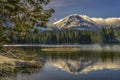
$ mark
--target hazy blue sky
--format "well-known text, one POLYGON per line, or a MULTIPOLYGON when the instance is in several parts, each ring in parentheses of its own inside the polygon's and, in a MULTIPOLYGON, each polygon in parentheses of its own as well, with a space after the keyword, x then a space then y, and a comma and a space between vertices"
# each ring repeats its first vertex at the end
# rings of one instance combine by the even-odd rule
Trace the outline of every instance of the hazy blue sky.
POLYGON ((50 7, 54 8, 56 12, 54 13, 51 19, 52 23, 55 19, 59 19, 71 14, 78 14, 87 15, 91 17, 101 17, 105 18, 110 17, 120 17, 120 0, 51 0, 51 1, 48 7, 50 7))

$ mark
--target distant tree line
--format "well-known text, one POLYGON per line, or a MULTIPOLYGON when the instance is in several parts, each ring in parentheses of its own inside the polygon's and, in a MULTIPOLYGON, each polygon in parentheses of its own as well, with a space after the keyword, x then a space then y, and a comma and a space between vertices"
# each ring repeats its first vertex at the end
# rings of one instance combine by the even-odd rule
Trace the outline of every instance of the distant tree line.
POLYGON ((48 31, 41 31, 37 29, 32 29, 29 31, 16 31, 13 29, 6 29, 8 30, 3 32, 5 33, 1 35, 4 35, 2 39, 0 40, 5 39, 2 41, 6 41, 11 44, 104 44, 119 43, 120 38, 119 34, 120 36, 120 30, 118 29, 108 28, 110 29, 106 28, 101 28, 100 30, 94 31, 88 31, 72 30, 60 30, 52 31, 54 30, 48 31))

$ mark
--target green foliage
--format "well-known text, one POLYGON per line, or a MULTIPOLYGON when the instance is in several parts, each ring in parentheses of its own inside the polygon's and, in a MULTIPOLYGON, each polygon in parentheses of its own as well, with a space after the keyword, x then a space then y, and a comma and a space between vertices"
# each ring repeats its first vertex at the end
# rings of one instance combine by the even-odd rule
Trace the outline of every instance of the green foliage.
POLYGON ((46 22, 50 21, 49 20, 49 17, 51 17, 51 15, 54 11, 53 9, 49 9, 47 10, 42 7, 46 5, 49 3, 49 0, 0 0, 0 24, 3 26, 9 26, 8 23, 9 22, 14 24, 14 28, 17 30, 23 30, 28 29, 34 26, 35 24, 38 25, 42 26, 46 26, 46 22))
MULTIPOLYGON (((52 9, 44 9, 44 5, 45 7, 49 2, 49 0, 0 0, 0 44, 1 44, 14 40, 14 41, 18 41, 19 38, 18 37, 21 37, 20 40, 22 39, 23 40, 26 36, 26 31, 28 31, 33 28, 34 25, 37 25, 45 27, 47 26, 47 22, 49 21, 49 16, 50 18, 53 12, 54 14, 54 10, 52 9), (17 34, 21 31, 20 36, 17 34), (12 27, 11 31, 8 29, 12 27)), ((35 32, 37 32, 36 30, 35 32)))

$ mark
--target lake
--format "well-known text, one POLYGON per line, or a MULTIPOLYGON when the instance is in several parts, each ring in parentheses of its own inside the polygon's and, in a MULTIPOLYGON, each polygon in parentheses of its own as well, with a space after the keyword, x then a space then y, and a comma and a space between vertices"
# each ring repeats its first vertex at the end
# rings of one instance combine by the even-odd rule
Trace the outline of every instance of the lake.
MULTIPOLYGON (((74 51, 41 51, 39 47, 23 47, 22 50, 27 52, 31 54, 37 54, 40 59, 43 60, 44 60, 44 64, 39 71, 32 73, 23 73, 19 72, 13 75, 9 76, 3 78, 3 80, 120 80, 120 53, 118 49, 118 51, 100 50, 96 51, 92 50, 74 51)), ((14 50, 14 47, 13 48, 14 50)))

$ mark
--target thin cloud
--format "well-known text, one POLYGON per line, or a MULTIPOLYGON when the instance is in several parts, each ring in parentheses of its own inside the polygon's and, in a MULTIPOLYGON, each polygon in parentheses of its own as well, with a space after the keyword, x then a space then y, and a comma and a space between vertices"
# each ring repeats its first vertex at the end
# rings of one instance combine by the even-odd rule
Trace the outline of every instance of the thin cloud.
POLYGON ((91 2, 93 0, 51 0, 48 6, 46 7, 50 7, 57 8, 71 6, 76 4, 80 4, 81 6, 81 3, 91 2))
POLYGON ((64 7, 69 6, 73 4, 73 0, 68 0, 70 1, 66 0, 51 0, 51 1, 48 6, 49 7, 55 7, 53 8, 60 7, 64 7))

